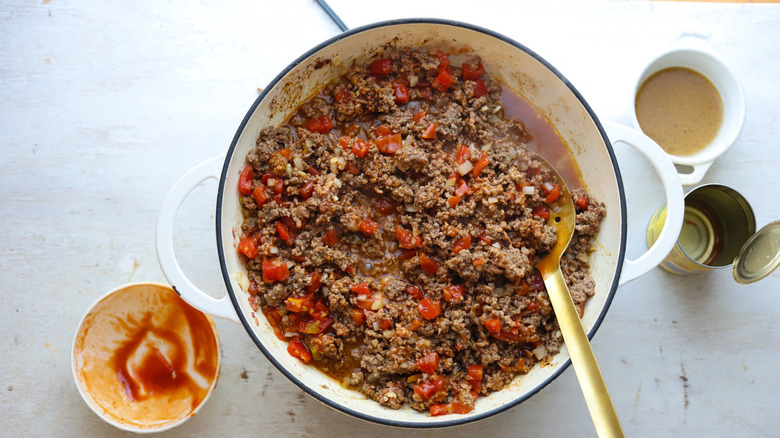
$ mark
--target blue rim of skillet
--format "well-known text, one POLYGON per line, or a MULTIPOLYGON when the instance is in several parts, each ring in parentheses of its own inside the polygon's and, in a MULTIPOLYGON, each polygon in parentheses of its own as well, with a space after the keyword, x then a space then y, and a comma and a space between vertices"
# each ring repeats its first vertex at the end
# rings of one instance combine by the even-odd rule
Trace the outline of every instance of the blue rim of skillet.
MULTIPOLYGON (((293 375, 275 359, 255 334, 250 322, 241 310, 236 294, 231 285, 230 277, 224 255, 221 230, 222 202, 225 188, 222 182, 226 180, 229 165, 238 141, 253 113, 269 91, 291 70, 315 53, 327 46, 347 37, 380 27, 410 24, 433 24, 458 27, 483 33, 507 43, 528 54, 552 72, 578 99, 594 122, 606 146, 615 173, 621 204, 621 223, 627 224, 626 201, 623 184, 615 154, 610 142, 598 118, 582 96, 570 82, 554 67, 543 58, 525 46, 497 32, 478 26, 453 20, 425 18, 414 18, 383 21, 355 28, 335 36, 319 44, 300 56, 275 77, 257 98, 242 121, 227 152, 218 189, 216 211, 216 232, 218 253, 223 277, 231 300, 242 324, 254 342, 272 364, 290 380, 314 398, 337 410, 366 421, 397 427, 420 429, 446 427, 465 424, 484 419, 505 411, 521 403, 540 391, 566 370, 572 362, 568 358, 551 376, 527 393, 509 403, 478 415, 460 418, 453 415, 451 420, 428 422, 410 422, 380 418, 350 408, 318 394, 293 375)), ((625 226, 621 228, 620 246, 615 274, 605 303, 588 335, 591 340, 604 319, 617 289, 625 255, 627 230, 625 226)))

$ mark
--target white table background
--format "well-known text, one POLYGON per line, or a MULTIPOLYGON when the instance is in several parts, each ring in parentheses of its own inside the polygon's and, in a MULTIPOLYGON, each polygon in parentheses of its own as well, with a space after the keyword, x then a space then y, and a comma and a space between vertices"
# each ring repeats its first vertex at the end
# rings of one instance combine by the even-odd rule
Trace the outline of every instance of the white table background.
MULTIPOLYGON (((153 238, 159 205, 173 182, 189 168, 226 150, 241 119, 262 88, 295 57, 339 31, 313 0, 225 2, 13 0, 0 3, 0 325, 0 436, 117 436, 122 433, 101 421, 80 399, 70 373, 70 348, 77 323, 90 304, 106 291, 129 281, 165 281, 156 259, 153 238)), ((708 32, 744 87, 748 109, 745 127, 736 144, 712 166, 704 181, 729 184, 750 199, 760 226, 780 217, 777 171, 780 139, 780 5, 635 2, 443 2, 439 5, 407 0, 377 3, 334 0, 330 3, 350 28, 389 18, 424 16, 459 19, 499 31, 535 50, 569 78, 603 119, 629 123, 631 90, 642 65, 686 29, 708 32)), ((780 273, 752 286, 737 286, 728 270, 681 278, 657 269, 620 289, 592 344, 628 436, 777 436, 780 432, 780 273)), ((572 368, 542 391, 511 411, 477 423, 445 430, 409 431, 365 423, 324 406, 293 385, 267 361, 238 324, 217 321, 223 345, 222 375, 215 393, 198 415, 167 436, 491 436, 595 436, 572 368)), ((223 291, 213 228, 216 182, 199 187, 182 207, 174 236, 183 267, 196 284, 219 295, 223 291)), ((656 178, 636 153, 617 148, 629 197, 629 256, 642 253, 647 218, 662 202, 656 178)))

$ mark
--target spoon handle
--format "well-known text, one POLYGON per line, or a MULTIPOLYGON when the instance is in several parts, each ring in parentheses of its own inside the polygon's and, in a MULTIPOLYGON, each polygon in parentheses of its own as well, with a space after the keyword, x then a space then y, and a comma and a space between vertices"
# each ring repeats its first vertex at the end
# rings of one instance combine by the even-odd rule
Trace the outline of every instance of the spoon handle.
POLYGON ((570 295, 560 268, 552 269, 544 281, 562 334, 570 355, 572 363, 593 422, 599 437, 625 437, 616 412, 597 362, 570 295))

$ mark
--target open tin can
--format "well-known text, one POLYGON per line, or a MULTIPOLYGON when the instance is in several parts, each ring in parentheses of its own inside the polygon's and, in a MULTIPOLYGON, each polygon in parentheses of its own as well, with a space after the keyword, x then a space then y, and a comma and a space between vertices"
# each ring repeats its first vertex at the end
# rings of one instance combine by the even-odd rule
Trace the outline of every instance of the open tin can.
MULTIPOLYGON (((718 184, 708 184, 694 188, 685 195, 685 211, 683 225, 676 245, 660 265, 664 269, 672 273, 683 275, 699 273, 732 266, 735 280, 740 283, 751 283, 766 277, 780 264, 780 221, 773 222, 756 232, 755 216, 750 205, 744 197, 732 188, 718 184)), ((657 239, 665 222, 666 210, 665 204, 652 215, 647 230, 647 242, 650 247, 657 239)))

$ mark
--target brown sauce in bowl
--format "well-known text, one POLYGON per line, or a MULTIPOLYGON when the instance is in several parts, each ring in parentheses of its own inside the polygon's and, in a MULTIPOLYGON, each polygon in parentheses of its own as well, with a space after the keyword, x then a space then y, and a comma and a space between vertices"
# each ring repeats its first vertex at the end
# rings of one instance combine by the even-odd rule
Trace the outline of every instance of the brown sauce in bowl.
POLYGON ((635 109, 640 128, 669 154, 679 156, 690 156, 707 147, 716 137, 723 122, 723 104, 719 93, 709 80, 697 72, 687 68, 673 67, 656 72, 644 81, 637 92, 635 109))

